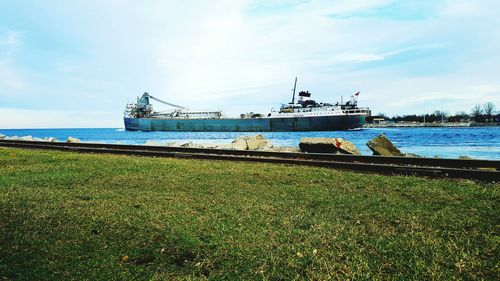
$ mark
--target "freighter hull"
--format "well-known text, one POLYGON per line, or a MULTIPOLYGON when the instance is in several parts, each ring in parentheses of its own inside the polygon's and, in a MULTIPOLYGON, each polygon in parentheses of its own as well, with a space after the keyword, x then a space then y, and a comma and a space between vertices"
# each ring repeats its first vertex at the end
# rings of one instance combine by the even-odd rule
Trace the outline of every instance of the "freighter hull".
POLYGON ((124 118, 125 126, 125 130, 156 131, 206 131, 225 132, 229 131, 234 132, 256 132, 303 131, 320 131, 343 130, 358 128, 364 125, 365 121, 365 115, 341 115, 339 116, 325 116, 303 117, 271 118, 233 119, 172 119, 150 118, 124 118))

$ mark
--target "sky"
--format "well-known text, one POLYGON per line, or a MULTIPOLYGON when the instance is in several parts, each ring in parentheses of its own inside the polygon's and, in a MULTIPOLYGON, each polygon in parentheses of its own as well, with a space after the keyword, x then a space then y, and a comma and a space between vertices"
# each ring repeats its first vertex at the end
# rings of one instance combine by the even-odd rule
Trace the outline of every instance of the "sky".
MULTIPOLYGON (((297 90, 309 90, 316 101, 334 102, 360 91, 358 105, 372 108, 373 114, 384 113, 388 115, 419 114, 441 110, 449 113, 470 112, 473 105, 491 102, 500 108, 500 0, 412 0, 404 1, 382 0, 211 0, 155 1, 109 0, 105 1, 83 0, 26 0, 22 1, 0 0, 0 128, 74 128, 123 127, 123 111, 127 102, 132 102, 145 91, 158 98, 196 110, 222 110, 231 116, 246 112, 266 112, 291 100, 294 78, 298 77, 297 90)), ((154 104, 157 110, 167 110, 166 105, 154 104)))

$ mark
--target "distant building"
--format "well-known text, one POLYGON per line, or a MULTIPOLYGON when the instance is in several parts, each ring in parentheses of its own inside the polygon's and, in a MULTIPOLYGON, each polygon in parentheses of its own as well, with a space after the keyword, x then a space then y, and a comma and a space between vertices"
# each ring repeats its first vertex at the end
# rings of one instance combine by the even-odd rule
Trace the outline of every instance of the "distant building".
POLYGON ((366 122, 370 124, 383 124, 387 123, 386 120, 387 119, 383 116, 368 116, 370 117, 366 117, 366 122))

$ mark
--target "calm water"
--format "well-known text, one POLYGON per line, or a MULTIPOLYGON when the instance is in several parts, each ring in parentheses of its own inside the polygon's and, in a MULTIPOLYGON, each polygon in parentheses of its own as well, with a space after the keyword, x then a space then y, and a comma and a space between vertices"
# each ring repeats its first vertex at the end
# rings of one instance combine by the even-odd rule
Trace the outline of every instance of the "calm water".
MULTIPOLYGON (((454 158, 463 155, 475 158, 500 160, 500 127, 479 127, 475 128, 373 128, 348 131, 312 132, 269 132, 262 133, 266 138, 271 140, 275 146, 297 146, 301 137, 338 137, 346 139, 354 143, 360 150, 362 154, 371 155, 371 153, 365 144, 369 140, 381 133, 385 134, 404 152, 433 157, 437 155, 441 157, 454 158)), ((211 132, 129 132, 122 129, 0 129, 0 133, 9 136, 24 136, 29 135, 40 138, 49 137, 54 137, 61 141, 70 136, 78 138, 86 142, 96 142, 134 144, 143 144, 148 140, 163 142, 175 142, 182 143, 191 141, 195 143, 206 144, 219 144, 230 143, 235 137, 245 135, 253 135, 257 133, 211 132)))

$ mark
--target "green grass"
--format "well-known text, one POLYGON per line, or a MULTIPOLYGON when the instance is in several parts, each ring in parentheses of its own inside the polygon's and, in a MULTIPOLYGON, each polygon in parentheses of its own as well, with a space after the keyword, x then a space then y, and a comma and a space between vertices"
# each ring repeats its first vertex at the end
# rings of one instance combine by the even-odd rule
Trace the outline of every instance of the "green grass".
POLYGON ((499 185, 474 183, 469 181, 437 180, 410 177, 369 175, 321 168, 283 165, 84 154, 0 148, 0 278, 27 280, 55 280, 84 279, 89 280, 254 279, 284 280, 295 279, 420 279, 499 279, 500 196, 499 185))

